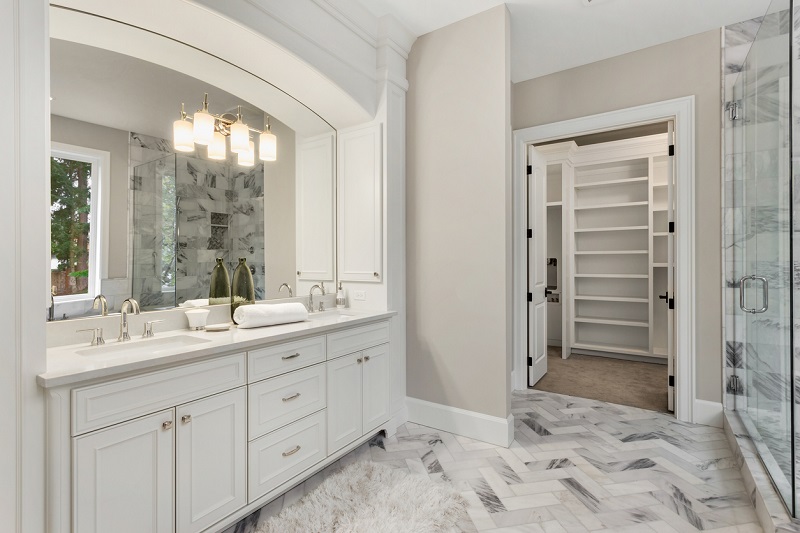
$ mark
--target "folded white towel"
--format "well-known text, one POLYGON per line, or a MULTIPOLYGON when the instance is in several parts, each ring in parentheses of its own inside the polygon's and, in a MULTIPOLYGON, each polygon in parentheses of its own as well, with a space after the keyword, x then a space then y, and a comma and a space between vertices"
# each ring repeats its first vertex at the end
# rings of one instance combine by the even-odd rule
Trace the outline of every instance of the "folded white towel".
POLYGON ((179 303, 179 307, 187 308, 202 307, 209 305, 209 299, 195 299, 193 300, 188 300, 180 304, 179 303))
POLYGON ((233 317, 239 328, 253 328, 281 324, 303 321, 307 320, 308 314, 306 307, 301 303, 283 303, 279 304, 255 305, 243 305, 238 307, 234 312, 233 317))

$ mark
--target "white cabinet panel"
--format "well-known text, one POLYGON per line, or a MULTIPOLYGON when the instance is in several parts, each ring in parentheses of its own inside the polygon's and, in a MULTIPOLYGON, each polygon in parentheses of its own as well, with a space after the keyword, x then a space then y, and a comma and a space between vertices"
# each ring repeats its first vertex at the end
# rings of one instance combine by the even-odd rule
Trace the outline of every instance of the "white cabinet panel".
POLYGON ((390 374, 391 356, 389 344, 385 344, 362 351, 363 359, 363 399, 362 432, 365 433, 379 426, 390 418, 390 381, 390 374))
POLYGON ((337 192, 338 244, 338 259, 339 279, 346 281, 381 281, 382 275, 383 242, 382 147, 382 124, 373 124, 368 126, 340 132, 338 136, 338 188, 337 192))
POLYGON ((251 440, 324 408, 326 404, 326 371, 324 363, 250 385, 248 389, 249 421, 249 439, 251 440))
POLYGON ((177 533, 201 531, 246 504, 246 389, 242 387, 237 389, 179 406, 176 413, 177 433, 177 533))
POLYGON ((201 397, 244 385, 246 378, 245 353, 242 353, 178 367, 162 371, 73 390, 73 435, 78 434, 120 422, 201 397))
POLYGON ((249 443, 248 461, 249 483, 248 495, 250 503, 254 501, 325 458, 326 454, 326 422, 325 411, 321 411, 249 443))
POLYGON ((334 234, 334 151, 335 139, 332 133, 298 142, 296 160, 296 233, 297 275, 299 280, 333 281, 334 234))
POLYGON ((348 356, 342 357, 327 363, 328 389, 328 453, 333 453, 362 436, 362 374, 363 356, 361 351, 348 356))
POLYGON ((282 374, 324 361, 326 354, 326 340, 324 336, 319 336, 254 350, 248 352, 248 379, 250 383, 282 374))
POLYGON ((74 529, 75 533, 139 533, 143 532, 166 533, 173 531, 174 515, 174 456, 173 437, 174 411, 170 409, 76 438, 73 447, 74 529))

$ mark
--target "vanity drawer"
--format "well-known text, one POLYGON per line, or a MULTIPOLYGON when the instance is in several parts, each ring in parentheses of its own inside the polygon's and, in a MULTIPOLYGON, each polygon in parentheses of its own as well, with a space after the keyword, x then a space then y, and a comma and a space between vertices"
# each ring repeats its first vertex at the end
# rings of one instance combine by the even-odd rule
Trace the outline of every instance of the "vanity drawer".
POLYGON ((323 410, 249 443, 248 454, 248 501, 251 503, 310 467, 326 458, 326 424, 325 411, 323 410))
POLYGON ((389 342, 389 325, 388 321, 382 322, 354 328, 334 333, 327 335, 327 357, 329 360, 365 349, 389 342))
POLYGON ((325 357, 325 338, 321 336, 312 338, 284 343, 266 348, 253 350, 248 353, 248 375, 250 383, 268 378, 324 361, 325 357))
POLYGON ((246 381, 245 354, 243 353, 161 371, 72 390, 72 434, 76 435, 217 393, 244 385, 246 381))
POLYGON ((249 439, 251 440, 324 408, 326 404, 326 373, 324 364, 318 364, 311 367, 259 382, 248 386, 249 412, 249 439))

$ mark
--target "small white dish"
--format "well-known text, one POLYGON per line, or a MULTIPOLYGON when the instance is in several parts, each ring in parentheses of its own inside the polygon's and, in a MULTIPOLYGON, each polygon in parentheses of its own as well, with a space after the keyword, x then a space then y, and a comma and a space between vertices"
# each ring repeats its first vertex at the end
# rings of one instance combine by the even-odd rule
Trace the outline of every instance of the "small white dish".
POLYGON ((221 324, 216 324, 206 325, 205 328, 206 331, 214 332, 218 332, 225 331, 229 330, 231 326, 231 323, 223 323, 221 324))

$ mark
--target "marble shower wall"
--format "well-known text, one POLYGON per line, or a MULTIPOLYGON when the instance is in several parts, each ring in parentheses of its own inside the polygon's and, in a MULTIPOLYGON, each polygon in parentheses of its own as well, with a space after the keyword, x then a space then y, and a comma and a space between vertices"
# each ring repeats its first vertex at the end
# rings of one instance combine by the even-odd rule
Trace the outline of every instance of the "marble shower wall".
MULTIPOLYGON (((150 168, 153 161, 164 161, 167 167, 171 159, 174 170, 176 202, 177 242, 174 292, 162 289, 162 279, 149 247, 154 236, 138 231, 138 222, 131 224, 134 264, 152 264, 153 268, 139 269, 143 275, 133 277, 133 295, 149 308, 179 304, 190 299, 207 298, 211 273, 216 257, 223 257, 231 275, 240 257, 245 257, 253 275, 257 299, 264 299, 265 269, 264 209, 264 166, 262 162, 251 168, 239 167, 233 156, 226 161, 215 161, 193 155, 174 154, 171 141, 131 132, 131 167, 136 168, 145 163, 151 163, 140 169, 150 168), (141 255, 136 248, 136 242, 145 243, 140 245, 141 255)), ((132 182, 133 196, 131 213, 137 207, 142 178, 134 175, 132 182)), ((153 199, 146 199, 160 206, 160 187, 153 199)), ((154 171, 150 179, 155 183, 161 175, 154 171)), ((157 244, 163 241, 163 234, 154 237, 157 244)), ((149 222, 143 225, 144 229, 151 227, 149 222)))

